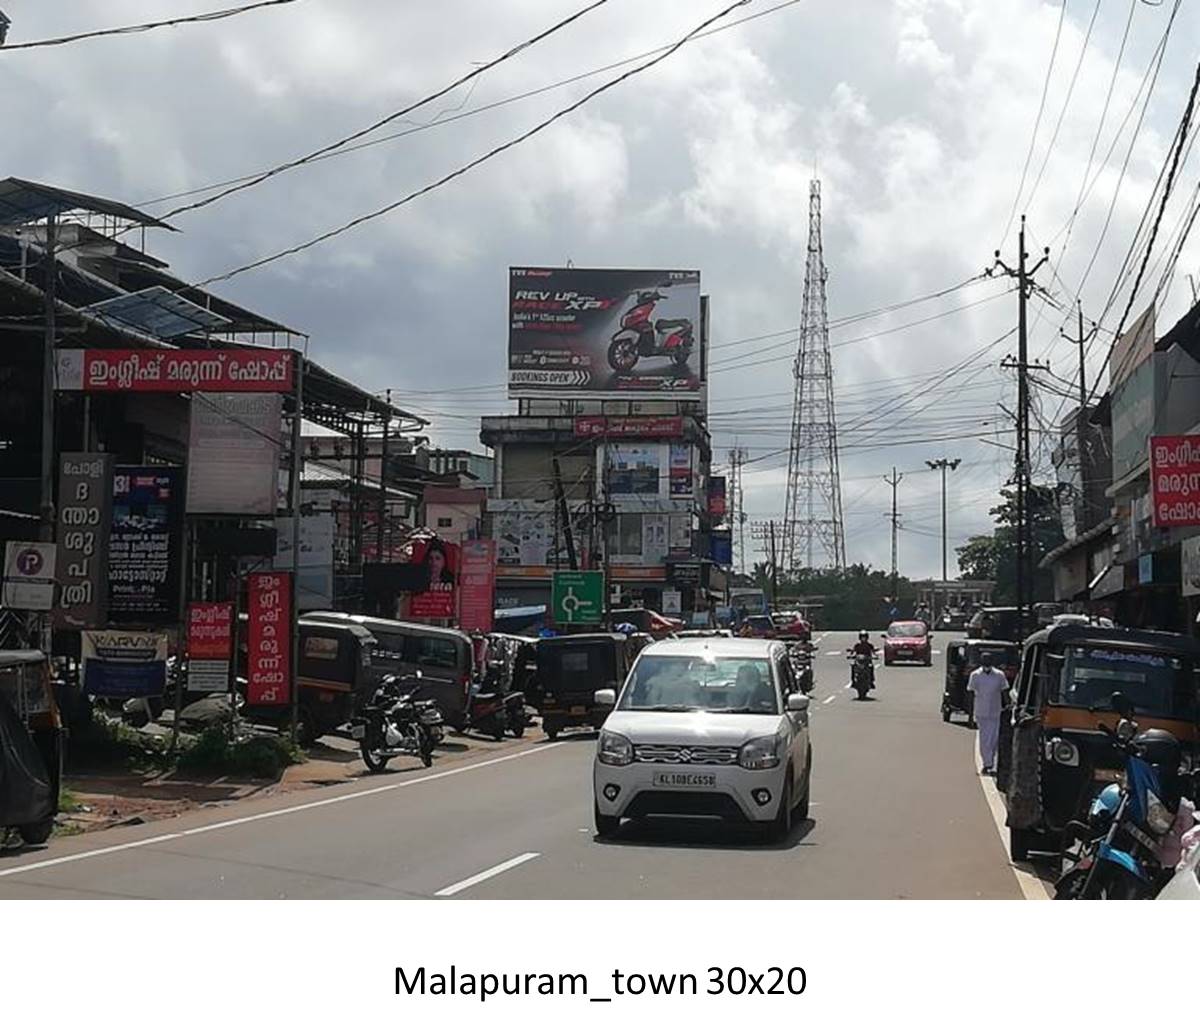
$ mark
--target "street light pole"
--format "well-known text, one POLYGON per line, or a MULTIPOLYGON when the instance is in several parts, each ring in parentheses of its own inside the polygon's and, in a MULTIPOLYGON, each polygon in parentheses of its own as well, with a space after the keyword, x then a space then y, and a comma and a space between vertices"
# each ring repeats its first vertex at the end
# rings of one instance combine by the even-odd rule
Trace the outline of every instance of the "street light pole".
POLYGON ((948 539, 947 516, 947 470, 954 470, 962 463, 960 458, 951 459, 941 458, 936 460, 927 460, 926 464, 932 470, 940 470, 941 474, 942 543, 942 579, 943 583, 948 582, 948 539))

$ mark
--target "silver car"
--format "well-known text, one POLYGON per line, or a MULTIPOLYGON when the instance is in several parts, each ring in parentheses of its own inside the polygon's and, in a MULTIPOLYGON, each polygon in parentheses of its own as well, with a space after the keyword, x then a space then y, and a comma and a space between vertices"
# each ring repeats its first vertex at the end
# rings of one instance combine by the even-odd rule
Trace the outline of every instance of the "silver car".
POLYGON ((795 819, 807 819, 812 765, 807 697, 798 690, 784 644, 765 640, 707 638, 662 641, 641 651, 618 697, 610 689, 596 692, 597 705, 613 707, 600 732, 593 772, 595 825, 600 838, 616 834, 622 819, 649 816, 713 817, 764 827, 775 840, 788 837, 795 819))

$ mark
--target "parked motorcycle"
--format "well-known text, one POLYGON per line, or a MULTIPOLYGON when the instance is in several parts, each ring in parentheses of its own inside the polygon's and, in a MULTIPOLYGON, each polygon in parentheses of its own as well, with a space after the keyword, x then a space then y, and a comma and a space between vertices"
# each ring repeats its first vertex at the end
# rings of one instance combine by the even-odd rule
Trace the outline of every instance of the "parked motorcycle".
POLYGON ((1163 869, 1160 859, 1165 838, 1174 828, 1183 780, 1181 775, 1182 749, 1177 739, 1165 730, 1153 729, 1139 733, 1132 703, 1121 693, 1114 693, 1109 704, 1121 718, 1115 730, 1101 723, 1100 728, 1125 757, 1124 781, 1106 786, 1090 805, 1087 823, 1072 822, 1066 832, 1081 843, 1077 853, 1066 855, 1070 865, 1056 883, 1055 898, 1061 900, 1092 899, 1123 900, 1154 898, 1174 873, 1173 868, 1163 869))
POLYGON ((641 357, 669 356, 680 371, 686 369, 694 344, 694 328, 690 319, 664 319, 652 320, 653 309, 658 301, 665 299, 666 295, 655 290, 637 292, 633 306, 621 316, 620 328, 612 337, 608 351, 608 362, 616 372, 631 372, 641 357))
POLYGON ((875 662, 869 655, 852 653, 847 656, 851 663, 851 685, 856 692, 859 700, 865 700, 869 691, 875 688, 875 662))
POLYGON ((511 732, 514 737, 521 738, 529 722, 526 712, 525 696, 523 692, 503 689, 504 662, 489 661, 486 673, 478 691, 469 698, 466 729, 489 735, 498 741, 502 740, 506 732, 511 732))
POLYGON ((350 724, 350 737, 360 743, 361 756, 369 772, 383 772, 391 758, 403 755, 419 757, 426 768, 432 764, 433 748, 442 739, 443 718, 434 701, 416 697, 421 688, 421 672, 412 677, 386 676, 381 682, 369 704, 362 706, 350 724))

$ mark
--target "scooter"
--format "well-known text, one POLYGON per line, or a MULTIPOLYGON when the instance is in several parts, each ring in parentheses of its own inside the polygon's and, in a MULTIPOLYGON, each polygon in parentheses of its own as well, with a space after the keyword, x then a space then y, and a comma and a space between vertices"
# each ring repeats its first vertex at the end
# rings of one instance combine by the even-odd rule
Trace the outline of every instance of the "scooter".
POLYGON ((471 695, 468 704, 466 729, 490 735, 497 741, 502 740, 506 732, 511 732, 517 738, 522 737, 528 724, 525 705, 525 694, 520 691, 505 691, 502 686, 503 662, 488 662, 488 669, 478 691, 471 695))
POLYGON ((690 319, 660 319, 652 321, 654 305, 667 296, 655 290, 638 292, 633 306, 621 316, 620 328, 612 337, 608 351, 608 363, 617 372, 631 372, 641 357, 669 356, 679 371, 685 370, 694 345, 694 328, 690 319))
POLYGON ((361 755, 369 772, 378 773, 384 770, 391 758, 406 755, 418 756, 426 768, 431 767, 435 744, 441 739, 443 718, 434 701, 415 697, 421 686, 419 671, 414 677, 406 678, 391 676, 384 677, 369 704, 362 706, 350 723, 350 737, 359 742, 361 755))
POLYGON ((875 688, 875 663, 873 658, 865 654, 850 652, 847 657, 852 662, 851 671, 851 685, 856 692, 859 700, 865 700, 869 691, 875 688))
POLYGON ((1119 692, 1112 695, 1109 704, 1121 717, 1115 730, 1101 723, 1100 728, 1125 757, 1124 783, 1108 785, 1091 803, 1087 823, 1073 822, 1066 829, 1071 838, 1081 842, 1078 852, 1066 856, 1070 865, 1054 886, 1056 900, 1100 899, 1125 900, 1154 898, 1174 872, 1162 868, 1159 859, 1163 839, 1173 828, 1180 797, 1182 750, 1174 736, 1160 729, 1139 734, 1132 703, 1119 692))
POLYGON ((801 692, 809 695, 814 689, 814 673, 812 656, 814 649, 810 643, 796 643, 788 646, 788 656, 796 682, 801 692))

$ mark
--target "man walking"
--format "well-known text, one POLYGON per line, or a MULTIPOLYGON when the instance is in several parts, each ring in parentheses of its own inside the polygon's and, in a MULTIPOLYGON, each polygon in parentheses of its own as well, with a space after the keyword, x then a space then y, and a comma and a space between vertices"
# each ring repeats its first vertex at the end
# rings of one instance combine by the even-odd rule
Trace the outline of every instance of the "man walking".
POLYGON ((971 673, 966 687, 974 696, 973 708, 975 720, 978 726, 978 743, 983 775, 995 773, 999 736, 1000 722, 1009 685, 1005 674, 994 667, 994 657, 989 651, 981 654, 981 665, 971 673))

